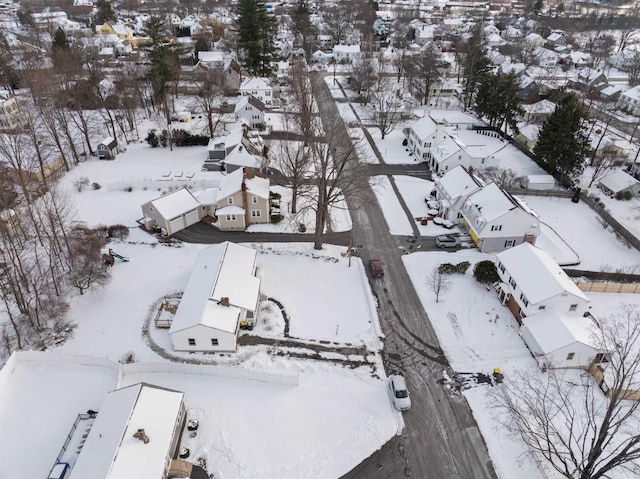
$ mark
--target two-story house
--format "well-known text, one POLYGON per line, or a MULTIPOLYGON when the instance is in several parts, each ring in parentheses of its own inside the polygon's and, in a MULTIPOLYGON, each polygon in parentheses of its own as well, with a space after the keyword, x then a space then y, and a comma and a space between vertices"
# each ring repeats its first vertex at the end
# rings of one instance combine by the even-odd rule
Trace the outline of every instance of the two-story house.
POLYGON ((520 334, 541 367, 588 369, 593 363, 606 360, 607 351, 598 339, 599 326, 589 312, 589 300, 548 253, 528 243, 524 243, 496 255, 497 269, 500 280, 498 288, 499 298, 510 310, 521 325, 520 334))
POLYGON ((247 96, 251 95, 261 101, 265 106, 270 107, 273 105, 273 89, 270 80, 260 77, 249 77, 242 82, 239 90, 242 96, 247 96))
POLYGON ((621 93, 618 99, 617 106, 622 109, 631 114, 636 116, 640 116, 640 84, 626 91, 621 93))
POLYGON ((548 309, 561 313, 570 312, 582 316, 589 311, 590 301, 578 287, 547 252, 529 243, 522 244, 496 254, 498 274, 500 278, 499 297, 503 304, 507 305, 517 320, 521 323, 523 318, 548 309))
POLYGON ((252 224, 264 224, 270 222, 269 197, 270 182, 268 178, 262 177, 249 168, 241 168, 227 175, 220 183, 215 214, 217 218, 219 229, 223 231, 243 231, 252 224))
POLYGON ((1 88, 0 93, 0 131, 14 131, 27 125, 26 117, 21 112, 14 95, 9 91, 1 88))
POLYGON ((266 107, 261 101, 251 95, 241 97, 236 105, 234 110, 236 121, 243 121, 252 129, 260 129, 264 126, 265 118, 265 113, 266 107))
POLYGON ((468 196, 462 207, 463 225, 481 252, 488 253, 498 252, 518 245, 524 242, 535 243, 536 239, 540 232, 540 224, 539 219, 512 196, 499 188, 495 183, 490 183, 468 196))

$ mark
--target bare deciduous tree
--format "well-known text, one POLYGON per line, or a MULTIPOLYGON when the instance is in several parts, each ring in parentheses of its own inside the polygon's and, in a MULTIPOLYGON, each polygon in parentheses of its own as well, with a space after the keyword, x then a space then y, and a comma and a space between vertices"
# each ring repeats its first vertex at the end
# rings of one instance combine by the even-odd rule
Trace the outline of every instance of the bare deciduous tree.
POLYGON ((384 81, 380 89, 375 94, 373 104, 376 125, 381 133, 381 137, 384 141, 386 135, 394 129, 400 119, 403 104, 402 101, 388 85, 388 82, 384 81))
POLYGON ((93 286, 104 286, 110 281, 110 271, 104 267, 103 261, 101 253, 102 241, 95 235, 86 234, 82 231, 78 231, 73 239, 73 261, 71 265, 70 278, 71 284, 83 295, 85 291, 93 286))
POLYGON ((522 187, 525 181, 525 177, 519 175, 509 168, 488 167, 480 171, 480 174, 485 181, 495 183, 501 188, 518 188, 522 187))
POLYGON ((297 214, 298 195, 305 182, 305 178, 311 176, 312 170, 312 163, 310 155, 309 148, 304 146, 302 142, 295 142, 283 140, 273 144, 269 150, 271 164, 285 176, 292 190, 291 209, 291 214, 297 214))
POLYGON ((640 313, 628 306, 620 316, 603 320, 602 330, 598 334, 600 345, 611 351, 606 374, 608 389, 606 396, 599 389, 591 376, 583 372, 579 383, 569 380, 563 372, 553 369, 549 370, 544 377, 522 376, 506 383, 496 394, 499 406, 508 412, 513 421, 504 423, 521 437, 535 455, 544 458, 553 469, 566 479, 596 479, 609 477, 613 470, 625 471, 628 477, 637 477, 640 472, 640 402, 626 399, 624 395, 640 390, 640 313))
POLYGON ((449 290, 451 282, 447 274, 442 271, 439 267, 434 267, 430 273, 427 278, 426 283, 435 295, 436 299, 437 304, 441 295, 449 290))

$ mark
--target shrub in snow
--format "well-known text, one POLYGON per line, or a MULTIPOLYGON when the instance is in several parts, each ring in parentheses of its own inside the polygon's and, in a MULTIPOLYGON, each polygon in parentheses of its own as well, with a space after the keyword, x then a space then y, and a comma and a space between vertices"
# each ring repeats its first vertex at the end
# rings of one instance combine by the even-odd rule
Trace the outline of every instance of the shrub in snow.
POLYGON ((470 267, 470 263, 468 261, 464 261, 457 264, 445 263, 441 264, 438 269, 440 273, 447 274, 465 274, 469 267, 470 267))
POLYGON ((474 268, 473 273, 474 278, 481 283, 486 284, 494 283, 499 280, 499 278, 496 267, 494 262, 490 260, 485 260, 477 263, 474 268))
POLYGON ((99 183, 95 182, 91 185, 93 189, 93 190, 97 190, 101 189, 101 185, 99 183))
POLYGON ((117 225, 113 225, 108 228, 107 233, 109 238, 113 238, 115 239, 122 240, 128 237, 129 233, 129 228, 123 225, 119 224, 117 225))
POLYGON ((87 186, 89 186, 90 182, 89 178, 85 177, 79 177, 75 182, 74 184, 78 192, 82 192, 87 186))
POLYGON ((128 364, 135 363, 136 361, 135 355, 132 351, 128 351, 130 352, 125 353, 121 360, 119 362, 122 364, 128 364))
POLYGON ((158 147, 160 142, 155 129, 152 129, 148 134, 145 140, 151 147, 158 147))
POLYGON ((615 195, 615 197, 617 200, 622 200, 627 201, 631 200, 633 196, 631 192, 627 190, 619 192, 615 195))
POLYGON ((207 146, 209 142, 210 138, 206 135, 194 135, 182 129, 173 131, 173 137, 175 146, 207 146))
POLYGON ((284 218, 283 215, 279 214, 272 214, 271 217, 271 223, 276 224, 280 223, 284 218))

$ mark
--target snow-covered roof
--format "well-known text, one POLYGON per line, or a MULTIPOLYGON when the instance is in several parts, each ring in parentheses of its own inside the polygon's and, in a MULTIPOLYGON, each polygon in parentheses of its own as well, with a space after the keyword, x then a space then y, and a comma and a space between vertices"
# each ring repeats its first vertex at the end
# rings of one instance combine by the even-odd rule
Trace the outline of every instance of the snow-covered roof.
POLYGON ((360 45, 350 45, 338 44, 333 47, 333 51, 334 53, 338 52, 345 53, 358 53, 362 50, 360 50, 360 45))
POLYGON ((269 190, 270 184, 269 179, 257 176, 253 176, 255 177, 245 179, 246 188, 248 192, 264 199, 269 199, 269 190))
POLYGON ((555 179, 552 175, 546 174, 532 174, 526 176, 528 185, 542 185, 546 184, 552 187, 555 185, 555 179))
POLYGON ((457 166, 443 175, 437 182, 442 190, 446 191, 450 199, 454 199, 463 196, 467 196, 473 192, 478 190, 480 186, 466 170, 461 166, 457 166))
POLYGON ((193 192, 194 196, 196 197, 200 204, 206 205, 211 204, 211 205, 216 203, 218 198, 219 188, 211 187, 213 188, 207 188, 193 192))
POLYGON ((415 133, 420 141, 424 140, 435 133, 437 128, 435 123, 429 116, 425 116, 417 121, 411 125, 411 128, 415 133))
POLYGON ((225 53, 220 51, 198 51, 198 60, 204 63, 223 63, 225 59, 225 53))
POLYGON ((640 100, 640 85, 638 85, 622 93, 622 97, 623 96, 627 97, 633 100, 640 100))
POLYGON ((522 105, 523 111, 533 114, 550 114, 554 112, 557 105, 550 100, 544 99, 535 103, 522 105))
POLYGON ((261 77, 249 77, 243 81, 240 87, 240 90, 266 90, 271 89, 271 85, 269 80, 261 77))
POLYGON ((186 187, 180 189, 167 194, 150 202, 153 207, 161 214, 163 218, 170 220, 201 206, 197 200, 186 187))
POLYGON ((472 116, 461 111, 455 110, 431 110, 428 115, 436 122, 442 122, 448 125, 460 125, 464 124, 469 125, 473 125, 481 123, 478 119, 472 116))
POLYGON ((620 169, 616 169, 608 174, 599 181, 600 184, 607 189, 615 193, 622 191, 632 186, 639 184, 640 182, 632 176, 620 169))
POLYGON ((591 318, 580 315, 573 315, 561 314, 554 310, 548 309, 537 313, 527 317, 522 318, 523 323, 534 337, 544 354, 548 354, 577 342, 596 348, 598 337, 598 328, 591 318))
POLYGON ((170 457, 175 425, 183 402, 183 393, 141 383, 109 392, 102 405, 76 463, 71 472, 71 479, 95 478, 116 479, 131 477, 139 479, 163 477, 167 457, 170 457), (147 444, 133 436, 139 428, 143 428, 150 440, 147 444))
POLYGON ((588 302, 588 298, 583 293, 547 252, 528 243, 526 242, 496 254, 497 259, 501 262, 527 298, 532 304, 536 304, 547 299, 567 292, 588 302))
POLYGON ((489 222, 505 214, 512 209, 517 207, 495 183, 490 183, 482 188, 478 191, 469 196, 468 201, 475 205, 486 222, 489 222))
POLYGON ((216 212, 217 215, 243 215, 245 214, 245 210, 241 207, 236 205, 229 205, 217 209, 216 212))
POLYGON ((229 242, 225 242, 202 250, 198 256, 170 328, 171 333, 183 330, 196 325, 202 325, 231 333, 236 331, 241 309, 252 311, 256 310, 259 297, 260 279, 254 276, 255 264, 257 252, 250 248, 229 242), (229 306, 221 305, 222 298, 228 298, 229 306))

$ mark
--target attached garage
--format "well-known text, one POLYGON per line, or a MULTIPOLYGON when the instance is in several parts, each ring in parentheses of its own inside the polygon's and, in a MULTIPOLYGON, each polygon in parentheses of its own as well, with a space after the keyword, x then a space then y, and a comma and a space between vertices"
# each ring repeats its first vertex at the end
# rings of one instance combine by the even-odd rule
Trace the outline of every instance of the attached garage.
POLYGON ((172 235, 179 231, 200 221, 201 219, 201 205, 188 189, 185 187, 162 196, 156 199, 142 205, 143 219, 146 228, 150 230, 161 228, 165 234, 172 235))

